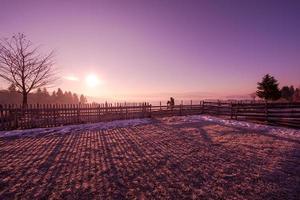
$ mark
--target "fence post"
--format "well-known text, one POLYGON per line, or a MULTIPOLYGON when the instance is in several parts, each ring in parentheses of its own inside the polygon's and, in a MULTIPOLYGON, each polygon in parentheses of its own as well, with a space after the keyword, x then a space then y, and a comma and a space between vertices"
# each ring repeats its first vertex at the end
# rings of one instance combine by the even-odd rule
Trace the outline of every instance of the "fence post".
POLYGON ((12 105, 13 113, 14 126, 14 130, 16 128, 18 128, 17 121, 17 105, 16 108, 14 104, 12 105))
POLYGON ((8 115, 9 117, 8 118, 9 122, 8 120, 9 128, 10 129, 14 129, 12 128, 12 124, 11 120, 12 122, 11 116, 12 118, 11 106, 9 103, 8 108, 8 115))
POLYGON ((77 123, 80 123, 80 104, 77 104, 77 123))
POLYGON ((266 100, 265 105, 265 118, 267 125, 268 123, 268 103, 266 100))
POLYGON ((57 126, 56 121, 57 118, 56 113, 57 104, 53 104, 52 109, 53 113, 52 111, 53 115, 53 120, 54 118, 53 122, 55 128, 57 126))
POLYGON ((141 103, 142 115, 143 119, 145 116, 145 112, 144 110, 145 106, 144 108, 144 103, 141 103))
POLYGON ((161 102, 161 100, 160 103, 160 112, 162 110, 161 105, 162 107, 161 102))
POLYGON ((230 111, 231 119, 233 119, 233 105, 231 101, 230 103, 230 111))
POLYGON ((101 120, 101 107, 99 103, 98 108, 98 122, 102 121, 101 120))
POLYGON ((202 104, 202 114, 205 114, 204 109, 205 111, 205 101, 203 99, 202 104))
POLYGON ((3 123, 4 119, 3 112, 3 107, 0 103, 0 122, 1 130, 4 130, 4 121, 3 123))
POLYGON ((108 105, 106 101, 105 103, 105 111, 106 115, 108 111, 108 105))
POLYGON ((199 109, 198 107, 199 111, 197 111, 197 115, 198 114, 202 113, 200 112, 201 108, 201 101, 199 101, 199 109))
POLYGON ((219 99, 218 101, 217 114, 217 115, 221 115, 220 114, 221 103, 219 99))
POLYGON ((235 119, 237 120, 238 119, 238 115, 239 103, 236 103, 235 114, 235 119))
POLYGON ((182 116, 182 104, 180 104, 180 116, 182 116))

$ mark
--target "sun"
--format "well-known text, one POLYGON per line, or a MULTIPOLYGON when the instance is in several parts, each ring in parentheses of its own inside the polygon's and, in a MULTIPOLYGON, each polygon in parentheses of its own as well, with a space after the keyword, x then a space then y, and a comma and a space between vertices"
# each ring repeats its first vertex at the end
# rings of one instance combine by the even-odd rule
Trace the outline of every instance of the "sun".
POLYGON ((100 81, 96 75, 92 74, 88 75, 87 75, 85 79, 87 86, 91 87, 95 87, 95 86, 99 85, 100 81))

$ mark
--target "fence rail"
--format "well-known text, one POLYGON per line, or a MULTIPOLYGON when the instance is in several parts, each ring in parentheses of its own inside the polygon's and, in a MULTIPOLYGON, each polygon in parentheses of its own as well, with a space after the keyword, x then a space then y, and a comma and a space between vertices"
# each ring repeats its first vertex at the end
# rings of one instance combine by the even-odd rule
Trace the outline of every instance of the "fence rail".
POLYGON ((28 105, 25 109, 18 105, 0 105, 0 130, 24 129, 28 128, 45 127, 53 127, 72 124, 89 123, 108 121, 120 119, 124 119, 141 118, 153 116, 157 117, 162 116, 201 114, 219 115, 238 120, 248 120, 265 123, 273 125, 279 125, 300 128, 300 102, 288 103, 240 102, 202 101, 196 104, 191 102, 189 105, 179 105, 171 106, 163 105, 153 106, 149 103, 129 104, 92 104, 60 105, 28 105))
POLYGON ((150 116, 151 105, 146 103, 142 103, 138 104, 127 105, 115 104, 116 105, 108 104, 99 105, 87 104, 81 104, 71 105, 67 104, 59 105, 29 105, 25 108, 23 108, 19 105, 0 105, 0 130, 23 129, 29 128, 44 127, 53 127, 65 125, 87 123, 91 123, 115 120, 120 119, 142 118, 150 116))

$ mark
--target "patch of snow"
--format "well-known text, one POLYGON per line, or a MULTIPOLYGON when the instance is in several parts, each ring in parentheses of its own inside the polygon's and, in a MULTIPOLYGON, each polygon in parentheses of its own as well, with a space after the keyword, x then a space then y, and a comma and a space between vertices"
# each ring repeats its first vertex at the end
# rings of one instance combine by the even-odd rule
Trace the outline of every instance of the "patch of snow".
MULTIPOLYGON (((265 133, 281 136, 291 136, 300 139, 300 130, 265 125, 248 122, 224 119, 212 116, 204 115, 192 115, 190 116, 180 116, 166 117, 160 118, 160 122, 168 125, 172 125, 188 123, 193 123, 210 122, 228 126, 232 127, 241 128, 258 132, 265 133)), ((58 133, 59 134, 67 134, 72 132, 81 131, 88 131, 105 130, 107 129, 134 126, 153 123, 153 119, 146 118, 144 119, 116 120, 109 122, 103 122, 88 124, 71 125, 51 128, 39 128, 22 130, 4 131, 0 131, 0 137, 23 136, 32 136, 58 133)))
POLYGON ((50 134, 65 134, 78 131, 87 131, 104 130, 114 128, 120 128, 124 127, 141 125, 146 124, 152 123, 152 120, 148 118, 149 119, 136 119, 122 120, 118 120, 107 122, 103 122, 87 124, 70 125, 58 127, 44 128, 39 128, 20 130, 4 131, 0 131, 0 138, 18 136, 16 137, 23 136, 32 136, 50 134))
POLYGON ((249 130, 258 131, 279 136, 290 136, 295 137, 300 139, 300 130, 288 128, 271 126, 268 125, 258 124, 250 122, 241 121, 225 119, 220 118, 212 116, 204 115, 192 115, 188 116, 179 116, 167 117, 161 118, 161 122, 170 125, 174 124, 172 125, 187 123, 194 123, 207 121, 209 122, 213 122, 218 124, 223 125, 239 128, 243 128, 249 130))

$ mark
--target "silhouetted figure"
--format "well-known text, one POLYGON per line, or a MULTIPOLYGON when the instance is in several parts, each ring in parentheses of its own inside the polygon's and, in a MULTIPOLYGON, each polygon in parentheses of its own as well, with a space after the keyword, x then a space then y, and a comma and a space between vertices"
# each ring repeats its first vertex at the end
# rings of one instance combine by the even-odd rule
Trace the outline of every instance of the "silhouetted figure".
POLYGON ((174 99, 172 96, 168 102, 167 100, 167 108, 173 110, 175 103, 174 99))

